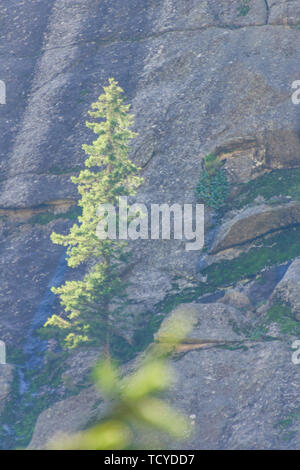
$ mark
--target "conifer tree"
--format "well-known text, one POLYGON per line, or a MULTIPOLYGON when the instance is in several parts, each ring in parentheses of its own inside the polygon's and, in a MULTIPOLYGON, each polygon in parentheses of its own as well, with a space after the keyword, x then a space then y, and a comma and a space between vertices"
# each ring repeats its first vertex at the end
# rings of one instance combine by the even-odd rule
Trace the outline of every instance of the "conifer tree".
POLYGON ((120 269, 127 256, 126 243, 110 239, 100 239, 96 232, 98 223, 104 218, 98 214, 98 209, 101 204, 117 205, 120 197, 134 195, 137 188, 143 180, 138 176, 139 170, 128 157, 130 141, 138 135, 129 129, 133 124, 133 117, 130 113, 130 105, 124 105, 123 91, 115 80, 111 78, 108 86, 104 87, 104 92, 93 105, 89 114, 96 122, 86 122, 87 127, 93 130, 97 137, 91 145, 82 145, 88 157, 85 161, 85 169, 81 171, 78 177, 71 177, 72 182, 76 184, 80 195, 79 204, 82 210, 82 215, 78 217, 78 222, 74 224, 67 235, 52 233, 51 238, 54 243, 67 247, 67 260, 70 267, 74 268, 84 263, 89 266, 88 273, 80 281, 68 281, 60 287, 52 289, 55 294, 59 295, 61 304, 64 308, 64 312, 61 316, 53 315, 44 326, 59 328, 64 338, 67 347, 72 348, 83 342, 103 342, 109 355, 110 339, 113 325, 120 320, 120 312, 117 308, 111 312, 110 305, 114 296, 121 295, 124 288, 120 275, 120 269))

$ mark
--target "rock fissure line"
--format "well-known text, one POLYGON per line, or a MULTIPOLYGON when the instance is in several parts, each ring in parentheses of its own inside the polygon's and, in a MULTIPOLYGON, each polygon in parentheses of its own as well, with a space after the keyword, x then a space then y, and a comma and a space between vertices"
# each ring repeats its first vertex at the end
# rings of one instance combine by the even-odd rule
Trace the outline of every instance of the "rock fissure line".
POLYGON ((268 2, 268 0, 263 0, 265 1, 266 11, 266 23, 264 24, 268 25, 269 23, 270 12, 270 8, 268 2))
MULTIPOLYGON (((268 24, 268 19, 267 22, 259 24, 251 23, 245 25, 239 24, 239 25, 227 23, 222 25, 223 24, 213 24, 196 27, 188 28, 170 28, 163 31, 159 31, 156 33, 151 33, 147 35, 142 35, 131 37, 127 36, 116 38, 98 38, 78 41, 63 45, 59 45, 48 48, 41 49, 41 53, 47 52, 53 50, 57 50, 69 47, 72 47, 83 44, 88 44, 100 46, 107 46, 124 42, 137 42, 146 40, 159 38, 165 35, 175 33, 181 33, 200 32, 205 31, 212 28, 219 29, 223 30, 223 29, 232 31, 249 27, 262 27, 268 24)), ((264 0, 265 2, 268 15, 269 16, 270 9, 268 5, 268 1, 264 0)), ((269 26, 274 26, 278 27, 281 26, 286 27, 286 24, 273 24, 269 26)))
MULTIPOLYGON (((175 353, 180 353, 189 352, 195 350, 212 348, 229 345, 235 346, 233 345, 240 346, 249 346, 265 342, 264 339, 251 340, 248 338, 238 340, 199 340, 192 340, 189 342, 184 342, 175 347, 175 353)), ((283 341, 283 338, 277 337, 271 337, 275 341, 283 341)))
MULTIPOLYGON (((251 24, 245 25, 226 24, 222 25, 220 24, 212 25, 214 24, 191 28, 170 28, 164 31, 160 31, 156 33, 151 33, 147 35, 142 35, 133 37, 107 38, 93 39, 78 41, 64 45, 59 45, 49 48, 45 48, 41 50, 41 53, 47 52, 53 50, 57 50, 75 46, 83 44, 88 44, 100 46, 109 46, 115 44, 126 42, 130 43, 160 38, 165 35, 175 33, 183 33, 200 32, 205 31, 212 28, 229 30, 233 31, 239 29, 250 27, 260 27, 265 26, 265 23, 257 24, 251 24)), ((284 24, 274 25, 272 26, 287 26, 284 24)))
MULTIPOLYGON (((131 38, 122 38, 100 39, 94 39, 78 41, 64 45, 57 46, 50 48, 45 48, 41 50, 41 54, 54 50, 58 50, 70 47, 73 47, 84 44, 89 45, 87 44, 95 45, 99 47, 104 47, 121 43, 126 43, 145 41, 162 37, 168 34, 179 33, 203 32, 212 28, 230 31, 233 31, 250 27, 263 27, 267 25, 277 27, 286 27, 289 25, 283 24, 277 24, 269 25, 269 13, 268 14, 266 22, 259 24, 237 25, 228 24, 220 25, 208 25, 197 28, 179 29, 171 29, 152 34, 145 36, 139 36, 131 38)), ((46 85, 54 80, 60 75, 78 64, 83 59, 78 59, 68 67, 54 75, 50 80, 45 82, 37 88, 32 90, 28 97, 32 96, 41 90, 46 85)), ((14 55, 20 58, 24 58, 33 57, 29 55, 23 56, 14 55)), ((266 0, 266 7, 267 5, 267 0, 266 0)))
MULTIPOLYGON (((54 46, 50 48, 45 48, 41 49, 40 54, 50 51, 54 50, 58 50, 70 47, 73 47, 84 44, 88 44, 100 46, 108 46, 124 42, 137 42, 146 40, 159 38, 165 35, 173 33, 181 33, 200 32, 205 31, 212 28, 219 29, 223 29, 231 31, 251 27, 262 27, 266 25, 278 27, 285 27, 289 25, 283 24, 275 24, 269 25, 268 18, 266 23, 256 24, 252 23, 245 25, 226 24, 222 25, 218 24, 214 25, 208 25, 200 27, 181 29, 169 29, 165 31, 162 31, 144 36, 128 37, 121 38, 101 39, 91 39, 78 41, 69 43, 64 45, 60 45, 54 46)), ((35 57, 37 56, 37 53, 24 55, 20 55, 12 53, 8 55, 11 57, 16 57, 20 59, 24 58, 35 57)), ((269 16, 270 9, 268 5, 267 0, 264 0, 266 4, 267 11, 269 16)), ((5 57, 8 54, 4 54, 5 57)), ((0 54, 1 58, 3 56, 0 54)))

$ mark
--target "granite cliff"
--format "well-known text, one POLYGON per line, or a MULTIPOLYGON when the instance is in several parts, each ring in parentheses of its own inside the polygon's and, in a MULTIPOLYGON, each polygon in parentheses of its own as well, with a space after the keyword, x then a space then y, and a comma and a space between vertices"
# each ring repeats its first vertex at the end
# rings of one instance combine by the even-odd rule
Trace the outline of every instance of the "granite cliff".
POLYGON ((141 166, 144 180, 137 197, 138 201, 149 203, 195 202, 195 191, 205 155, 213 153, 223 162, 230 181, 230 196, 221 213, 206 208, 206 245, 202 252, 186 252, 184 243, 177 241, 141 241, 132 245, 133 255, 129 271, 128 309, 135 316, 139 331, 120 334, 120 355, 129 360, 149 344, 164 317, 188 311, 194 321, 193 339, 218 340, 208 348, 189 348, 174 364, 180 376, 169 398, 191 417, 196 432, 186 448, 299 448, 300 442, 299 366, 292 363, 292 342, 300 337, 299 289, 300 227, 300 107, 292 104, 292 82, 300 79, 300 50, 297 46, 300 35, 300 6, 297 0, 85 0, 25 1, 2 0, 0 8, 1 29, 0 36, 0 77, 7 85, 7 105, 0 105, 0 247, 1 257, 0 338, 6 342, 9 366, 0 366, 0 448, 24 446, 31 440, 30 448, 41 448, 56 430, 74 431, 83 427, 96 416, 101 400, 90 385, 88 372, 97 355, 97 350, 82 350, 67 358, 58 355, 55 342, 44 344, 35 333, 50 313, 59 309, 57 301, 50 293, 50 286, 78 274, 66 269, 63 251, 49 241, 51 231, 66 231, 76 216, 76 189, 69 179, 83 166, 82 143, 89 142, 91 135, 84 125, 88 109, 110 76, 118 80, 133 108, 137 137, 132 150, 132 159, 141 166))

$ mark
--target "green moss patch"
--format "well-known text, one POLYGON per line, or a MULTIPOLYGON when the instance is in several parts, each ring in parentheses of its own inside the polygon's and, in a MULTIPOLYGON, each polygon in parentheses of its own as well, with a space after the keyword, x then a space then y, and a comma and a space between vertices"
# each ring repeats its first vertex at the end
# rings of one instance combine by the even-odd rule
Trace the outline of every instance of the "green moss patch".
POLYGON ((241 0, 240 6, 238 8, 238 16, 245 16, 249 13, 251 9, 250 4, 251 0, 241 0))
POLYGON ((53 166, 47 171, 51 174, 55 175, 72 174, 73 174, 80 171, 80 169, 79 167, 75 167, 65 168, 57 166, 53 166))
POLYGON ((68 212, 55 214, 51 212, 44 212, 37 214, 30 218, 28 222, 29 224, 34 225, 38 224, 39 225, 46 225, 52 221, 60 218, 65 219, 72 220, 76 220, 79 215, 81 215, 81 209, 77 206, 73 206, 68 212))
POLYGON ((274 196, 289 196, 296 200, 300 200, 300 168, 295 168, 293 169, 275 170, 248 182, 248 183, 240 185, 240 195, 232 202, 231 207, 237 208, 241 208, 247 204, 252 203, 257 196, 262 196, 267 200, 271 199, 274 196))
POLYGON ((275 428, 279 429, 281 439, 285 442, 289 442, 297 435, 297 431, 290 429, 291 427, 295 426, 299 422, 300 416, 300 408, 298 408, 293 411, 292 411, 279 420, 275 426, 275 428))
POLYGON ((295 336, 300 337, 300 322, 296 321, 292 312, 289 306, 281 302, 278 302, 272 306, 267 315, 267 320, 269 323, 274 322, 278 324, 280 328, 281 333, 284 335, 295 336))
MULTIPOLYGON (((164 301, 156 305, 156 312, 161 312, 163 317, 179 305, 197 300, 200 296, 214 292, 217 290, 229 287, 240 281, 256 278, 263 269, 278 264, 282 264, 300 255, 300 227, 294 227, 257 241, 257 245, 233 260, 224 260, 218 263, 214 263, 203 270, 202 275, 207 277, 207 283, 200 282, 195 287, 172 293, 168 295, 164 301)), ((253 332, 253 340, 256 333, 259 337, 266 332, 262 329, 253 332)), ((154 325, 153 331, 159 327, 159 323, 154 325)), ((288 329, 292 326, 289 323, 288 329)), ((300 327, 300 323, 295 322, 300 327)))
POLYGON ((257 246, 253 247, 247 252, 232 260, 225 260, 207 267, 201 274, 207 275, 209 285, 216 288, 222 286, 229 286, 240 280, 256 277, 255 276, 263 269, 270 266, 286 262, 300 255, 300 227, 296 226, 257 241, 257 246))

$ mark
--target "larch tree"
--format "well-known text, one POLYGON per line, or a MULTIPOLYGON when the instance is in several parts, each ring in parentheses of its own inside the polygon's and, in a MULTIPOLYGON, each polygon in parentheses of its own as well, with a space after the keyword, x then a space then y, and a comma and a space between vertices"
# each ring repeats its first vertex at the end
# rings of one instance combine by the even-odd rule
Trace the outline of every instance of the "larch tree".
POLYGON ((111 335, 115 324, 120 321, 122 313, 119 308, 111 309, 112 300, 116 295, 121 296, 125 288, 121 278, 121 271, 128 253, 126 242, 108 238, 102 240, 97 234, 97 226, 105 218, 98 210, 101 205, 110 204, 116 207, 120 196, 134 195, 142 180, 139 174, 139 169, 128 157, 131 140, 138 135, 131 130, 133 123, 133 116, 130 112, 130 105, 124 104, 123 91, 112 77, 108 86, 104 87, 104 92, 93 105, 89 114, 95 121, 85 123, 97 136, 91 145, 82 145, 86 154, 85 169, 81 171, 78 177, 71 177, 72 182, 77 185, 80 196, 78 204, 82 208, 82 213, 67 235, 52 233, 51 238, 54 243, 67 247, 67 260, 70 267, 74 268, 86 263, 88 271, 82 280, 65 282, 62 286, 51 290, 60 297, 64 312, 60 315, 53 315, 44 326, 56 329, 59 328, 67 347, 71 349, 84 342, 101 343, 105 346, 107 355, 109 355, 111 335))

